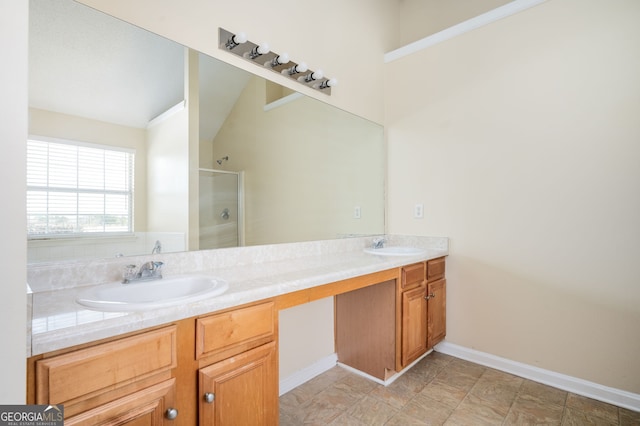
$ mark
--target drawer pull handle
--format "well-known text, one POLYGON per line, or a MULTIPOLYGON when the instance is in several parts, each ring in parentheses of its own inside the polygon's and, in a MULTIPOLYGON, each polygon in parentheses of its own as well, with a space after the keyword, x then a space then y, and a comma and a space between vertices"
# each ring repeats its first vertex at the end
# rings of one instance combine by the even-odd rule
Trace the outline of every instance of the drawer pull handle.
POLYGON ((213 403, 215 397, 214 393, 210 393, 208 392, 204 394, 204 400, 208 403, 213 403))
POLYGON ((433 293, 431 293, 426 296, 425 297, 426 300, 429 300, 436 297, 437 296, 433 293))
POLYGON ((168 408, 165 413, 165 417, 170 420, 173 420, 177 418, 178 414, 178 410, 174 408, 168 408))

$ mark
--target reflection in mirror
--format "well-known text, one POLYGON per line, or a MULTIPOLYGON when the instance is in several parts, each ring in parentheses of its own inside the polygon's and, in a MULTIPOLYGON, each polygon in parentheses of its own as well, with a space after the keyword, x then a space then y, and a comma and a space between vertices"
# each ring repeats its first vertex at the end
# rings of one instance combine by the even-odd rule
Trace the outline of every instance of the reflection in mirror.
MULTIPOLYGON (((35 138, 132 150, 135 154, 134 193, 128 209, 132 217, 130 232, 111 234, 86 232, 61 235, 42 235, 29 239, 29 263, 85 258, 99 258, 164 252, 316 240, 384 232, 384 149, 382 128, 378 125, 194 51, 72 1, 30 0, 29 91, 30 113, 29 133, 35 138)), ((78 221, 84 212, 58 211, 65 220, 78 221)))

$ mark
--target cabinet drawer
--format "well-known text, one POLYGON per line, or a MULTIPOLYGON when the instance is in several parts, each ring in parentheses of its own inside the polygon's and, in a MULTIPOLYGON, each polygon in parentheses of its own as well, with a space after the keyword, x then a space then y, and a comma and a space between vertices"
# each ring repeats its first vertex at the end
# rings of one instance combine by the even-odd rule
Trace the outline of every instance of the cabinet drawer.
POLYGON ((445 257, 429 260, 427 264, 427 281, 429 282, 437 280, 444 278, 445 274, 445 257))
POLYGON ((36 404, 66 404, 90 398, 163 373, 163 380, 177 364, 176 355, 176 326, 170 326, 164 328, 52 357, 36 361, 36 404))
POLYGON ((419 263, 402 267, 402 274, 401 285, 402 289, 408 289, 423 284, 425 280, 425 262, 419 263))
POLYGON ((275 339, 275 307, 273 302, 260 304, 196 319, 196 358, 199 359, 218 354, 218 359, 225 358, 271 341, 275 339))

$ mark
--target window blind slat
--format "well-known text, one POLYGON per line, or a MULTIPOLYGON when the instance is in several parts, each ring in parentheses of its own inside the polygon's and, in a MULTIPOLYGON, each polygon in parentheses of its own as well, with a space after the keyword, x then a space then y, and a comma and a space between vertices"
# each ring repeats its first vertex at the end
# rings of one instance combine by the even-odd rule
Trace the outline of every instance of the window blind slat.
POLYGON ((27 219, 29 236, 49 236, 59 234, 78 234, 118 232, 132 232, 133 173, 134 153, 126 151, 92 147, 85 143, 77 144, 69 142, 61 143, 37 140, 29 140, 27 146, 27 219))

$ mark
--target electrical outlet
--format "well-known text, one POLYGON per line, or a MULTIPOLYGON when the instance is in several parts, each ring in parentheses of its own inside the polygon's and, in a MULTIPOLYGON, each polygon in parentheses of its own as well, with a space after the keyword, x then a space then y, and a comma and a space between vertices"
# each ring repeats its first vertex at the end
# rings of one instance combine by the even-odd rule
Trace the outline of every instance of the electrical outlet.
POLYGON ((424 205, 420 203, 419 204, 415 204, 414 211, 414 218, 423 218, 424 214, 424 205))
POLYGON ((354 209, 354 213, 353 217, 356 219, 360 219, 361 217, 361 210, 360 206, 356 206, 354 209))

